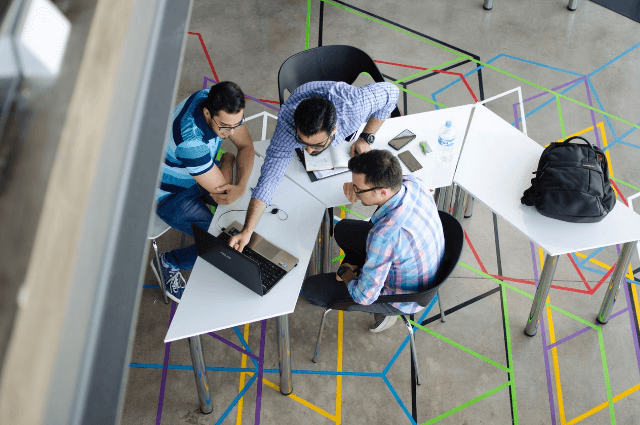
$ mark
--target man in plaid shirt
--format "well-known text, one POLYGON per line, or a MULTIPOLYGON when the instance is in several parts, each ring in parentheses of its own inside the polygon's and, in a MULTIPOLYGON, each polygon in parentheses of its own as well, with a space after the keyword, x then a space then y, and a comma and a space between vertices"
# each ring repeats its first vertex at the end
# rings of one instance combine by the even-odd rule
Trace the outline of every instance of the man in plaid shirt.
POLYGON ((345 257, 337 274, 330 273, 311 276, 303 283, 302 294, 310 304, 326 308, 335 300, 353 299, 358 305, 349 308, 353 310, 375 313, 375 321, 370 327, 371 332, 379 332, 390 327, 395 323, 398 314, 415 313, 423 308, 416 303, 373 304, 380 295, 388 295, 418 292, 433 282, 444 253, 444 236, 442 226, 434 200, 418 179, 411 175, 403 175, 398 159, 389 152, 381 150, 372 150, 350 159, 348 168, 353 172, 352 182, 344 184, 344 193, 353 204, 359 199, 363 205, 378 205, 370 221, 342 220, 336 225, 334 234, 336 242, 345 253, 345 257))
POLYGON ((229 240, 229 246, 241 251, 248 242, 264 211, 269 204, 278 185, 283 177, 296 148, 305 149, 311 155, 318 155, 330 146, 342 143, 347 137, 356 132, 364 122, 366 125, 358 140, 351 146, 351 155, 368 151, 378 129, 391 114, 396 107, 399 91, 393 84, 384 82, 371 84, 361 87, 352 86, 343 82, 317 81, 299 86, 284 103, 280 111, 275 131, 270 143, 257 185, 252 193, 252 198, 249 204, 243 230, 229 240))

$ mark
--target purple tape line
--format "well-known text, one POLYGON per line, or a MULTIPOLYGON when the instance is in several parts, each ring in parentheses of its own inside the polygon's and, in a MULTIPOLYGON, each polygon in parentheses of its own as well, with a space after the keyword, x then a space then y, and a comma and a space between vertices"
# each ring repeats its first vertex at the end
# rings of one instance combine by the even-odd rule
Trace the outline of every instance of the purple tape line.
POLYGON ((627 301, 627 309, 629 312, 629 317, 631 326, 631 330, 639 370, 640 372, 640 347, 638 339, 638 333, 636 328, 636 324, 632 312, 633 307, 632 305, 631 296, 627 282, 625 277, 622 284, 624 286, 625 294, 627 301))
MULTIPOLYGON (((600 141, 600 138, 597 130, 596 123, 595 114, 593 110, 590 110, 592 120, 592 124, 594 128, 595 137, 596 139, 596 143, 599 148, 602 148, 600 141)), ((589 106, 593 106, 592 101, 591 94, 588 80, 585 76, 584 81, 589 106)))
POLYGON ((239 346, 218 335, 213 332, 209 332, 208 334, 213 337, 224 343, 234 349, 256 360, 259 360, 258 356, 245 350, 239 346))
MULTIPOLYGON (((548 346, 548 349, 552 349, 576 337, 589 330, 594 329, 588 326, 584 328, 564 338, 563 338, 548 346)), ((610 320, 629 311, 629 307, 627 307, 615 313, 610 315, 610 320)))
MULTIPOLYGON (((280 109, 267 103, 260 100, 254 97, 250 96, 245 93, 245 97, 251 100, 261 104, 265 106, 278 112, 280 111, 280 109)), ((205 76, 203 82, 203 86, 202 88, 203 90, 207 88, 208 82, 215 84, 219 83, 215 80, 205 76)))
MULTIPOLYGON (((553 391, 551 377, 551 372, 548 355, 548 351, 546 330, 544 314, 541 314, 540 324, 541 338, 542 336, 543 353, 545 364, 549 401, 552 425, 556 425, 557 424, 555 416, 555 407, 553 395, 553 391)), ((533 242, 530 242, 531 252, 535 282, 536 282, 536 289, 539 279, 537 268, 537 263, 535 253, 535 248, 533 242)))
MULTIPOLYGON (((259 425, 260 421, 261 404, 264 363, 265 336, 266 332, 266 320, 262 320, 261 329, 261 335, 260 350, 258 362, 258 371, 256 399, 255 420, 255 425, 259 425)), ((277 317, 276 320, 280 320, 277 317)))
MULTIPOLYGON (((157 413, 156 420, 156 425, 160 425, 162 416, 164 394, 167 374, 171 342, 165 344, 165 351, 163 363, 162 374, 159 396, 157 413)), ((172 301, 172 305, 170 314, 169 327, 176 311, 176 303, 172 301)))
POLYGON ((516 129, 520 130, 519 125, 519 120, 518 107, 518 103, 514 103, 516 104, 513 104, 514 120, 514 121, 516 129))

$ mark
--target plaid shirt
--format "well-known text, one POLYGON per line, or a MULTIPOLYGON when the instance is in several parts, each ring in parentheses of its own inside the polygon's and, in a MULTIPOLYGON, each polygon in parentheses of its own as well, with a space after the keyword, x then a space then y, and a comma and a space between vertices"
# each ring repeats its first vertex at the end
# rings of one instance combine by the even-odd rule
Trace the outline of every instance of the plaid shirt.
POLYGON ((293 116, 298 104, 303 100, 314 95, 326 98, 332 101, 336 109, 337 117, 337 131, 332 145, 337 145, 344 141, 346 137, 357 131, 360 126, 372 117, 382 120, 387 119, 396 106, 399 92, 398 88, 390 83, 375 83, 360 87, 354 87, 343 82, 318 81, 305 84, 296 89, 281 107, 274 134, 271 140, 256 188, 252 191, 252 198, 257 198, 269 205, 276 189, 283 176, 296 148, 304 148, 294 139, 295 127, 293 116))
MULTIPOLYGON (((367 257, 359 278, 351 280, 348 285, 348 290, 355 301, 366 306, 372 303, 381 295, 388 295, 417 292, 432 283, 444 253, 444 236, 442 226, 434 200, 417 178, 411 175, 404 175, 403 185, 399 192, 378 209, 371 218, 373 226, 367 237, 367 257)), ((406 313, 415 313, 423 308, 417 303, 393 303, 394 307, 406 313)))

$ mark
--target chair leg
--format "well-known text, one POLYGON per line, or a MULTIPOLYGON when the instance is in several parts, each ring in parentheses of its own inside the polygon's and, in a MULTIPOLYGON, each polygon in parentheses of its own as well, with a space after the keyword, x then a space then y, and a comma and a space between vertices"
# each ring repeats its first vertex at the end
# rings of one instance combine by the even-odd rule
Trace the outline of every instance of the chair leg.
POLYGON ((414 336, 413 327, 409 322, 403 314, 401 317, 408 330, 410 338, 410 342, 412 358, 414 363, 415 371, 416 369, 417 384, 421 386, 421 378, 418 364, 417 355, 414 336))
POLYGON ((442 303, 442 299, 439 291, 438 289, 437 294, 438 300, 441 318, 441 322, 445 323, 445 314, 444 309, 442 303))
POLYGON ((152 244, 155 252, 156 262, 156 263, 158 267, 158 271, 160 278, 161 284, 161 288, 164 298, 165 305, 169 303, 166 292, 165 288, 164 275, 162 271, 162 269, 160 269, 161 265, 159 254, 157 246, 156 239, 152 239, 152 244))
POLYGON ((320 347, 323 330, 324 323, 327 313, 331 311, 331 309, 327 307, 323 313, 321 320, 318 336, 317 341, 316 348, 313 359, 313 363, 317 363, 317 359, 320 347))

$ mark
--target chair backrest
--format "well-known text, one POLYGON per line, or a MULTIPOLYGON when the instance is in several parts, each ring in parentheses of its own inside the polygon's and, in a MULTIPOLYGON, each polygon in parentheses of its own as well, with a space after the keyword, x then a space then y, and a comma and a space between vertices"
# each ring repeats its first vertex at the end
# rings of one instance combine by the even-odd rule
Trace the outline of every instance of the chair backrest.
MULTIPOLYGON (((464 233, 461 225, 456 218, 445 212, 439 211, 440 219, 442 223, 445 242, 444 254, 433 283, 421 291, 416 293, 379 296, 375 303, 415 302, 423 307, 427 306, 432 299, 434 294, 446 281, 455 269, 461 256, 464 244, 464 233)), ((337 310, 348 310, 348 306, 356 304, 351 300, 341 300, 333 303, 330 308, 337 310)))
MULTIPOLYGON (((285 89, 291 93, 300 86, 306 83, 314 81, 340 81, 352 84, 363 71, 369 74, 375 82, 385 82, 383 77, 372 58, 365 52, 355 47, 344 45, 329 45, 314 48, 300 52, 288 58, 280 68, 278 76, 279 100, 281 106, 284 102, 285 89)), ((400 116, 399 110, 396 106, 390 117, 400 116)))

